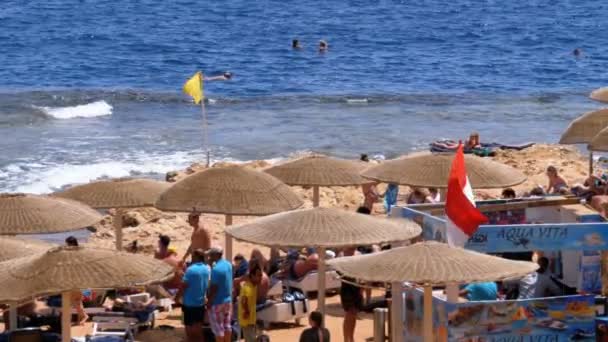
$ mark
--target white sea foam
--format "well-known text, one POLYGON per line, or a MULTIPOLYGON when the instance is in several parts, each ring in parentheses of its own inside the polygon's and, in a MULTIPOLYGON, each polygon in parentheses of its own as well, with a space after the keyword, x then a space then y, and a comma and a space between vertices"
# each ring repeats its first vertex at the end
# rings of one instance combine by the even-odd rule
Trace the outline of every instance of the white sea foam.
MULTIPOLYGON (((0 184, 6 185, 2 191, 44 194, 56 191, 68 185, 81 184, 103 178, 135 177, 139 175, 148 176, 157 176, 162 179, 165 173, 186 168, 196 161, 201 162, 205 158, 198 152, 190 152, 182 151, 164 155, 153 155, 142 153, 131 155, 121 155, 119 160, 97 160, 84 164, 77 164, 73 163, 59 164, 52 163, 42 164, 36 161, 22 161, 10 164, 0 169, 0 184)), ((238 160, 228 157, 211 160, 212 164, 216 162, 246 163, 251 161, 238 160)), ((267 160, 271 164, 279 162, 284 158, 276 158, 267 160)))
POLYGON ((368 103, 368 99, 366 98, 351 98, 346 100, 346 102, 349 104, 366 104, 368 103))
POLYGON ((139 174, 153 174, 162 175, 166 172, 187 167, 194 161, 201 159, 188 152, 177 152, 169 155, 159 155, 151 156, 143 153, 138 155, 128 156, 123 161, 111 160, 99 160, 86 164, 58 164, 36 165, 32 168, 33 163, 22 162, 8 165, 0 170, 0 180, 8 180, 8 188, 3 191, 20 192, 42 194, 56 191, 67 185, 85 183, 102 178, 111 178, 135 176, 139 174))
POLYGON ((41 109, 48 115, 54 118, 59 119, 86 118, 111 115, 113 110, 113 106, 102 100, 81 105, 66 107, 38 107, 41 109))

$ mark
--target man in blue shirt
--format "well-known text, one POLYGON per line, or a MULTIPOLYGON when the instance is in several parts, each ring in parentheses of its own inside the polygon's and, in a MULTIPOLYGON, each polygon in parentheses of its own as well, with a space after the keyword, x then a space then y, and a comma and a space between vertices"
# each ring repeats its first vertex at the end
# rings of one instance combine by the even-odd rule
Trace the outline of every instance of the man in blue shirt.
POLYGON ((475 301, 496 300, 498 293, 496 283, 492 282, 484 282, 480 283, 472 283, 464 287, 460 292, 460 296, 465 297, 470 301, 475 301))
POLYGON ((223 250, 218 247, 213 247, 208 250, 209 261, 212 265, 210 285, 208 297, 208 301, 210 306, 208 310, 209 321, 212 331, 216 338, 216 342, 231 342, 231 338, 232 290, 233 281, 232 277, 233 273, 231 263, 223 258, 223 250))
POLYGON ((182 307, 184 323, 188 342, 199 342, 203 340, 202 327, 204 320, 204 312, 205 296, 208 286, 210 271, 208 266, 204 262, 205 258, 203 249, 196 249, 192 254, 192 263, 187 269, 182 280, 182 285, 176 295, 176 301, 179 301, 183 296, 182 303, 182 307))

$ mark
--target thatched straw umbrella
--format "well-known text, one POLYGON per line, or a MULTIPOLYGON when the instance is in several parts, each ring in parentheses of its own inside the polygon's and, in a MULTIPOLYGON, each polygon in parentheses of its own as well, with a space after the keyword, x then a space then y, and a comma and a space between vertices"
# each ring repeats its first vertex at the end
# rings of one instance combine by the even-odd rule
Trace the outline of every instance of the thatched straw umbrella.
MULTIPOLYGON (((300 207, 304 202, 285 184, 271 175, 242 166, 229 166, 227 167, 210 168, 191 175, 177 182, 161 195, 154 207, 164 211, 189 211, 194 210, 202 213, 225 214, 225 226, 231 226, 233 215, 244 216, 262 216, 295 209, 300 207)), ((226 235, 225 256, 229 261, 232 257, 232 242, 230 236, 226 235)))
POLYGON ((15 302, 43 295, 62 294, 62 342, 71 341, 71 313, 70 292, 85 289, 108 289, 141 286, 166 280, 173 276, 173 268, 162 261, 145 256, 112 250, 80 247, 64 247, 53 248, 45 252, 6 261, 0 264, 0 302, 11 301, 15 302))
MULTIPOLYGON (((529 262, 513 261, 475 252, 433 241, 427 241, 378 253, 358 256, 339 258, 326 262, 331 266, 347 276, 354 278, 372 282, 391 282, 393 291, 397 290, 398 296, 393 296, 393 312, 401 312, 401 301, 396 299, 401 297, 400 290, 404 281, 416 283, 424 286, 424 341, 433 341, 432 312, 432 286, 480 282, 499 281, 513 278, 522 277, 537 270, 539 265, 529 262)), ((402 322, 398 315, 394 315, 393 336, 402 336, 402 322)))
MULTIPOLYGON (((0 194, 0 235, 35 234, 45 234, 66 232, 81 229, 98 223, 103 218, 96 211, 85 205, 76 201, 29 194, 0 194)), ((17 303, 13 302, 10 306, 11 329, 16 328, 17 316, 17 303)))
POLYGON ((55 245, 38 240, 26 239, 11 237, 0 237, 0 262, 1 262, 34 254, 43 252, 55 246, 55 245))
MULTIPOLYGON (((165 190, 170 187, 170 183, 144 179, 121 178, 119 179, 105 180, 74 186, 62 191, 53 194, 52 196, 63 198, 67 198, 81 202, 97 209, 124 208, 134 208, 139 207, 152 206, 160 194, 165 190)), ((116 250, 122 250, 122 214, 118 212, 114 215, 113 222, 115 230, 116 250)))
POLYGON ((590 96, 589 97, 594 100, 601 102, 608 103, 608 87, 602 87, 604 88, 599 88, 591 92, 590 96))
MULTIPOLYGON (((381 182, 392 183, 414 187, 424 187, 447 188, 448 181, 453 159, 455 154, 449 153, 422 153, 390 160, 369 168, 361 173, 363 177, 381 182)), ((465 160, 468 178, 472 188, 481 189, 509 187, 523 183, 526 179, 525 175, 519 171, 509 166, 489 159, 467 154, 465 160)))
MULTIPOLYGON (((590 144, 595 137, 605 128, 608 127, 608 108, 588 112, 573 120, 569 125, 562 135, 559 142, 561 144, 590 144)), ((589 174, 593 174, 593 151, 595 150, 588 145, 589 155, 589 174)))
POLYGON ((319 207, 319 187, 350 186, 356 186, 372 182, 360 176, 361 171, 368 167, 368 163, 359 161, 339 159, 321 155, 310 155, 283 163, 266 169, 264 171, 274 176, 285 183, 292 186, 313 186, 313 207, 319 207))
POLYGON ((98 223, 103 218, 96 211, 85 205, 72 200, 60 199, 43 196, 28 194, 0 194, 0 235, 35 234, 45 234, 65 232, 81 229, 98 223))
POLYGON ((326 248, 340 248, 379 244, 409 240, 420 235, 421 231, 420 227, 412 221, 403 219, 397 220, 383 219, 338 209, 328 208, 312 208, 275 214, 229 228, 226 233, 239 240, 270 247, 315 247, 319 256, 318 299, 320 311, 324 312, 325 288, 325 266, 324 261, 326 248))

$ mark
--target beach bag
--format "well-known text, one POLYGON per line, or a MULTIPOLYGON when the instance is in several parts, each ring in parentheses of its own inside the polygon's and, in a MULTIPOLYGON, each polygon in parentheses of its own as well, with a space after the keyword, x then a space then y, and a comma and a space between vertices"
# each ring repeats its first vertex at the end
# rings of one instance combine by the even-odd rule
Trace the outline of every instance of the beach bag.
POLYGON ((294 315, 296 314, 295 301, 295 297, 290 293, 284 293, 282 297, 282 301, 285 303, 289 303, 291 307, 292 315, 294 315))
POLYGON ((303 312, 306 313, 307 313, 307 306, 306 297, 303 293, 298 291, 294 291, 293 294, 293 295, 296 301, 301 301, 303 306, 303 312))

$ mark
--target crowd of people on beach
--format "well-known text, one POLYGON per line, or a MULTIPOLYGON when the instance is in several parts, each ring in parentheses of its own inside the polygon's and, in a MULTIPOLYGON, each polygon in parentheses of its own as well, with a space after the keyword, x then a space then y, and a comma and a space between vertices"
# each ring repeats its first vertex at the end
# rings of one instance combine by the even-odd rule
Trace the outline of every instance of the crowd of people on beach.
MULTIPOLYGON (((274 284, 282 280, 297 280, 318 269, 319 256, 315 248, 279 250, 273 248, 267 258, 258 248, 251 250, 251 254, 248 259, 242 254, 236 254, 231 262, 224 259, 222 249, 211 245, 210 234, 200 221, 200 213, 192 212, 189 216, 189 222, 193 229, 190 247, 182 258, 178 257, 169 237, 164 235, 159 236, 155 257, 175 267, 175 277, 162 285, 162 292, 182 305, 184 323, 189 342, 201 341, 204 323, 208 322, 216 341, 229 341, 235 331, 240 331, 245 342, 254 341, 263 335, 257 328, 256 311, 274 302, 268 296, 269 291, 274 284), (189 255, 192 261, 187 262, 189 255)), ((340 290, 340 299, 344 314, 343 330, 346 342, 354 341, 354 333, 358 314, 363 310, 371 310, 375 306, 371 301, 371 289, 357 283, 355 279, 343 279, 340 290)), ((309 318, 312 328, 303 332, 300 341, 330 341, 330 333, 322 327, 323 315, 313 310, 309 318)), ((325 255, 327 259, 358 254, 368 254, 391 248, 387 246, 362 246, 337 250, 327 250, 325 255)), ((371 211, 367 206, 361 206, 356 211, 361 214, 369 215, 371 211)))

